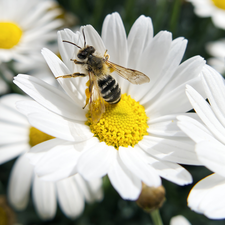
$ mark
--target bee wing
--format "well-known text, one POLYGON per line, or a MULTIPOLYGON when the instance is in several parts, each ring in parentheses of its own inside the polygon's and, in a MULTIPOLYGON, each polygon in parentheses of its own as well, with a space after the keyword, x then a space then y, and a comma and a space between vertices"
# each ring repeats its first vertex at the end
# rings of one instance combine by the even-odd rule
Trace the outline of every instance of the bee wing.
POLYGON ((133 69, 126 68, 111 62, 107 60, 104 62, 111 68, 115 71, 122 77, 126 79, 130 82, 134 84, 141 84, 150 82, 150 78, 141 72, 133 69))
POLYGON ((91 92, 90 98, 89 107, 92 118, 92 121, 95 123, 97 123, 100 119, 102 115, 105 111, 105 104, 104 100, 101 95, 98 85, 96 76, 92 73, 90 71, 89 75, 90 81, 90 94, 91 92))

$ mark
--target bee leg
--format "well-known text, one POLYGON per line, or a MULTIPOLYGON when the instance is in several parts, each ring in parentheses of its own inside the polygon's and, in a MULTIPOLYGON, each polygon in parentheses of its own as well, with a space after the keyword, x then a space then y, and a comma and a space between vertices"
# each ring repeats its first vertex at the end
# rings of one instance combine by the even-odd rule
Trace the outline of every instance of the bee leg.
POLYGON ((70 78, 81 77, 85 77, 86 75, 87 74, 79 73, 74 73, 72 74, 64 75, 56 77, 55 78, 55 79, 62 78, 70 78))
POLYGON ((86 64, 86 62, 82 62, 75 59, 71 59, 71 61, 72 61, 76 64, 83 64, 81 65, 86 64))
POLYGON ((109 58, 109 54, 107 54, 107 50, 108 52, 107 48, 104 54, 105 59, 108 60, 109 58))

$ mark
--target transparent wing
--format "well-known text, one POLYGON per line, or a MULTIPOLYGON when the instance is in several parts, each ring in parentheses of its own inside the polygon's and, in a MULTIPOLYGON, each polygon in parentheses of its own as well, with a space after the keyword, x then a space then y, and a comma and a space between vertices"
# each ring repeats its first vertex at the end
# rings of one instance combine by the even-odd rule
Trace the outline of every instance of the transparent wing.
POLYGON ((150 82, 150 78, 141 72, 139 71, 127 68, 121 66, 111 62, 107 60, 104 62, 111 68, 115 71, 122 77, 126 79, 130 82, 134 84, 141 84, 150 82))
POLYGON ((105 104, 104 100, 101 96, 101 94, 98 85, 96 77, 93 73, 89 73, 90 82, 89 91, 90 89, 90 94, 89 109, 92 117, 92 121, 95 123, 97 123, 100 119, 102 115, 105 111, 105 104))

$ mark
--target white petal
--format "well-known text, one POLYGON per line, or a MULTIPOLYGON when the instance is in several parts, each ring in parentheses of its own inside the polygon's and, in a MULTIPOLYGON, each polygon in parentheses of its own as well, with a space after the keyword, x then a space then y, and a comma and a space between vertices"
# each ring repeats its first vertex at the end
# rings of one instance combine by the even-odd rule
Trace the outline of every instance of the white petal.
POLYGON ((159 159, 177 163, 191 165, 201 165, 201 163, 198 159, 196 154, 194 151, 194 142, 189 139, 188 137, 170 138, 164 138, 149 136, 144 136, 143 138, 138 144, 141 148, 149 154, 159 159))
MULTIPOLYGON (((60 145, 55 146, 43 155, 36 164, 35 169, 35 173, 36 171, 37 175, 42 176, 53 173, 56 171, 67 170, 69 175, 75 166, 79 156, 79 152, 75 150, 73 143, 69 142, 65 142, 60 145)), ((60 171, 59 173, 59 179, 63 179, 60 176, 60 171)))
POLYGON ((76 121, 78 122, 72 122, 68 121, 61 117, 50 112, 48 113, 32 113, 28 115, 28 119, 31 125, 35 127, 43 132, 55 137, 66 140, 71 141, 75 141, 79 142, 82 141, 89 139, 93 137, 93 133, 90 132, 90 128, 82 122, 76 121))
POLYGON ((186 185, 192 183, 192 177, 190 173, 181 166, 179 164, 163 161, 158 160, 150 156, 147 156, 146 159, 151 166, 156 170, 159 175, 165 179, 166 179, 179 185, 186 185))
POLYGON ((113 186, 117 191, 123 199, 130 200, 136 200, 140 194, 142 186, 140 178, 136 176, 125 166, 120 158, 118 152, 116 158, 110 168, 108 174, 110 181, 113 186))
POLYGON ((152 21, 150 17, 146 17, 142 15, 134 22, 134 23, 130 31, 128 36, 128 40, 129 56, 127 65, 129 68, 133 68, 137 70, 141 69, 140 65, 139 65, 142 58, 142 53, 147 45, 153 38, 153 28, 152 21))
MULTIPOLYGON (((104 21, 102 31, 102 38, 104 42, 109 55, 110 55, 110 61, 111 61, 122 66, 127 67, 128 53, 128 48, 127 43, 126 32, 121 18, 119 14, 117 13, 112 13, 114 14, 107 15, 104 21)), ((117 79, 120 86, 124 93, 125 92, 126 92, 129 82, 124 79, 120 77, 115 74, 116 79, 117 79)))
MULTIPOLYGON (((87 45, 90 45, 94 47, 101 56, 104 56, 104 54, 106 50, 106 48, 102 40, 102 39, 96 30, 90 25, 85 25, 87 26, 81 27, 81 30, 84 28, 85 37, 86 39, 87 45)), ((83 33, 82 32, 82 31, 79 32, 83 33)))
POLYGON ((119 157, 120 155, 122 161, 130 171, 134 174, 145 183, 147 184, 145 185, 157 187, 161 185, 161 180, 157 173, 156 172, 152 167, 148 165, 145 159, 142 154, 140 154, 139 150, 140 148, 136 145, 134 148, 130 147, 126 148, 122 147, 120 147, 119 152, 119 157))
POLYGON ((198 115, 208 128, 215 136, 215 137, 223 143, 225 144, 224 136, 225 134, 225 129, 222 125, 218 120, 214 114, 210 106, 200 94, 190 86, 188 84, 186 92, 190 102, 198 115))
MULTIPOLYGON (((190 58, 179 65, 179 66, 176 70, 169 82, 162 91, 163 95, 161 96, 165 96, 170 92, 177 87, 181 86, 189 82, 197 77, 199 77, 200 74, 204 68, 205 64, 205 60, 201 57, 199 56, 195 56, 191 58, 190 58)), ((202 87, 198 89, 198 91, 202 91, 203 94, 204 92, 203 86, 200 86, 202 87)))
POLYGON ((64 213, 67 216, 72 219, 74 219, 80 215, 83 212, 84 208, 84 198, 75 181, 72 176, 69 178, 65 179, 57 182, 57 191, 59 204, 61 209, 64 213))
POLYGON ((14 83, 15 83, 25 92, 33 98, 39 103, 41 104, 48 109, 53 112, 69 119, 81 121, 86 121, 85 113, 84 112, 80 106, 76 104, 65 94, 56 88, 34 77, 26 75, 19 75, 14 78, 14 83))
POLYGON ((8 194, 9 202, 18 210, 24 210, 27 205, 29 198, 30 194, 30 190, 33 173, 33 166, 30 164, 28 159, 23 155, 18 158, 13 167, 11 172, 9 181, 8 194))
POLYGON ((25 143, 18 142, 10 145, 4 145, 0 147, 0 164, 1 164, 14 158, 21 154, 26 152, 29 151, 30 147, 30 145, 29 144, 25 142, 25 143))
POLYGON ((117 150, 113 147, 112 146, 108 146, 103 142, 100 143, 87 150, 83 152, 82 153, 77 164, 77 167, 78 171, 85 179, 90 180, 97 178, 99 178, 107 174, 109 170, 111 164, 114 159, 115 159, 117 150))
POLYGON ((143 53, 142 54, 142 59, 140 63, 140 68, 142 68, 140 71, 147 75, 150 79, 150 82, 142 85, 141 86, 131 85, 130 86, 128 90, 128 95, 133 95, 132 97, 134 97, 136 101, 140 101, 140 104, 144 104, 142 103, 142 99, 143 97, 143 102, 149 101, 151 99, 151 95, 155 95, 154 94, 151 90, 157 80, 161 77, 160 75, 163 68, 163 66, 166 61, 170 48, 172 40, 172 36, 171 33, 165 31, 161 31, 154 37, 152 41, 148 43, 148 44, 145 48, 143 53), (134 96, 133 94, 135 90, 135 94, 134 96))
POLYGON ((188 198, 188 206, 193 210, 199 213, 203 213, 206 216, 211 219, 224 219, 225 217, 225 204, 224 206, 225 196, 224 192, 225 184, 225 178, 217 174, 213 174, 203 179, 196 184, 191 191, 188 198))
POLYGON ((189 116, 189 114, 185 114, 188 115, 188 116, 179 116, 177 117, 178 121, 177 123, 181 130, 182 130, 193 140, 197 143, 204 140, 212 140, 212 142, 215 138, 213 136, 205 126, 200 122, 190 117, 189 116))
POLYGON ((225 117, 224 119, 225 111, 225 101, 223 96, 225 96, 225 89, 224 78, 216 71, 212 68, 208 66, 207 67, 208 70, 206 70, 204 71, 203 76, 204 87, 207 97, 209 100, 211 106, 216 116, 222 124, 224 127, 225 125, 225 117))
POLYGON ((0 98, 0 112, 1 112, 0 116, 0 120, 7 122, 9 122, 12 124, 14 124, 19 127, 27 128, 30 125, 25 117, 25 116, 18 112, 18 111, 16 108, 16 102, 18 101, 30 99, 26 96, 24 96, 16 94, 8 94, 10 95, 6 95, 0 98))
POLYGON ((34 101, 21 101, 16 103, 17 108, 25 114, 26 114, 28 118, 31 125, 44 132, 54 137, 57 137, 65 140, 74 141, 80 141, 88 139, 92 137, 93 133, 90 132, 90 128, 82 122, 72 122, 63 118, 63 117, 59 116, 56 114, 51 112, 36 102, 34 101))
MULTIPOLYGON (((43 49, 42 52, 42 53, 44 57, 55 77, 66 75, 74 73, 74 71, 70 71, 62 61, 53 53, 47 49, 43 49)), ((74 85, 74 83, 70 81, 77 78, 59 78, 61 79, 57 79, 60 84, 65 91, 74 101, 76 103, 81 107, 84 105, 85 97, 84 99, 84 94, 81 93, 77 87, 77 85, 74 85)), ((78 72, 80 71, 75 71, 78 72)), ((84 89, 83 92, 84 93, 84 89)))
POLYGON ((154 84, 151 88, 151 94, 149 91, 144 97, 141 101, 141 104, 143 104, 147 106, 149 104, 144 104, 149 101, 150 101, 158 95, 161 96, 162 92, 163 92, 169 84, 170 87, 170 83, 172 79, 173 81, 174 75, 181 61, 185 51, 187 43, 187 40, 186 40, 182 38, 178 38, 174 40, 173 40, 171 44, 170 45, 170 49, 166 59, 163 65, 162 71, 158 75, 154 84))
POLYGON ((222 176, 224 176, 225 178, 225 163, 224 165, 225 159, 225 146, 216 140, 212 141, 210 140, 206 140, 196 144, 196 150, 199 160, 207 167, 214 172, 216 172, 222 176))
POLYGON ((98 179, 92 180, 89 182, 83 179, 80 174, 77 173, 77 174, 73 176, 77 185, 81 191, 84 196, 85 200, 89 203, 91 203, 95 201, 95 200, 99 201, 103 199, 103 192, 101 187, 102 185, 102 179, 98 179))
POLYGON ((32 193, 35 206, 36 210, 40 217, 44 220, 52 219, 55 216, 56 212, 57 204, 56 197, 55 184, 52 182, 47 182, 42 180, 36 176, 35 175, 33 186, 32 193))
POLYGON ((184 137, 186 136, 184 132, 183 133, 177 125, 177 121, 176 116, 178 115, 165 115, 167 116, 158 117, 154 119, 149 119, 148 123, 149 129, 148 127, 147 131, 150 135, 163 136, 169 136, 174 137, 172 136, 180 137, 184 137))
POLYGON ((191 225, 191 224, 186 218, 181 215, 177 215, 179 216, 172 217, 170 223, 170 225, 191 225))

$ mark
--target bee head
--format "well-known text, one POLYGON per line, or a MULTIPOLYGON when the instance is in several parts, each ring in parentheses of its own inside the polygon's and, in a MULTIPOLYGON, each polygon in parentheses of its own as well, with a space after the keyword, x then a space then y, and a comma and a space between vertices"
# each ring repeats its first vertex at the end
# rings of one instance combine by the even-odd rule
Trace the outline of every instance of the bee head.
POLYGON ((88 59, 88 56, 93 54, 95 52, 95 48, 92 46, 88 46, 80 50, 78 54, 77 55, 78 58, 82 60, 86 59, 87 57, 88 59))

